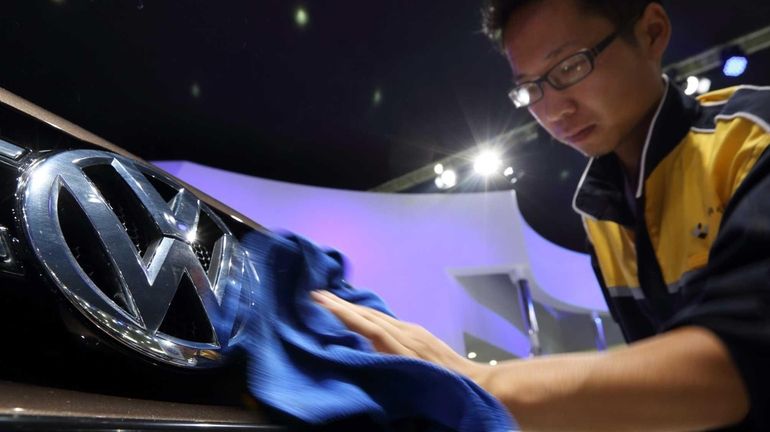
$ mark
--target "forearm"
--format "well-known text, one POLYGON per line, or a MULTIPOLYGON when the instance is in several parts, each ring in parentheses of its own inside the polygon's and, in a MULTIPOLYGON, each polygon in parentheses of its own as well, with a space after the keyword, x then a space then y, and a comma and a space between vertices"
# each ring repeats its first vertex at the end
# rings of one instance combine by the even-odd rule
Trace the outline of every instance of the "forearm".
POLYGON ((597 431, 646 430, 700 430, 739 422, 749 409, 746 392, 724 346, 715 336, 706 330, 692 327, 681 329, 607 353, 560 355, 524 361, 512 361, 485 368, 473 377, 507 406, 525 430, 584 430, 597 431))

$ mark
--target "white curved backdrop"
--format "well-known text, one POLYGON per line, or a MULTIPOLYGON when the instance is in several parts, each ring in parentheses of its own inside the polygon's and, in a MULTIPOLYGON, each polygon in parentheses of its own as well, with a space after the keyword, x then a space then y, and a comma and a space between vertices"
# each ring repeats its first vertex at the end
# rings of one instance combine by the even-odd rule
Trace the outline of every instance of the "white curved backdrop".
MULTIPOLYGON (((356 286, 372 290, 381 295, 400 318, 421 324, 459 351, 463 351, 463 331, 476 336, 519 356, 527 356, 529 346, 526 338, 506 317, 492 311, 472 298, 453 276, 457 274, 513 273, 530 277, 536 300, 557 306, 585 310, 606 311, 604 300, 591 270, 587 256, 569 251, 544 240, 525 223, 519 212, 513 191, 467 194, 387 194, 339 190, 299 185, 257 178, 186 162, 154 162, 163 169, 238 210, 269 229, 294 232, 309 238, 318 244, 341 250, 349 260, 349 280, 356 286)), ((516 295, 511 286, 485 292, 487 303, 516 295)))

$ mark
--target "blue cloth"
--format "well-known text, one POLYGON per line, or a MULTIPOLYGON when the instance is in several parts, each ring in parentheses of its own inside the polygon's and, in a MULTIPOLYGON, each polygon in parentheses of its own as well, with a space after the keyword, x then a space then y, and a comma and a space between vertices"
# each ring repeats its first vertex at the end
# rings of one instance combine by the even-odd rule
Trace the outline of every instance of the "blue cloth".
POLYGON ((323 251, 309 241, 294 235, 267 235, 254 232, 247 235, 242 241, 255 263, 262 284, 258 291, 256 312, 250 318, 238 345, 248 353, 248 386, 253 396, 270 407, 308 424, 318 425, 355 416, 367 416, 377 423, 387 425, 399 419, 420 418, 453 430, 473 432, 500 432, 514 430, 514 423, 508 411, 493 397, 468 379, 430 363, 401 356, 378 354, 366 338, 349 330, 330 312, 313 302, 309 295, 312 290, 326 289, 349 301, 374 308, 392 315, 380 299, 370 292, 354 289, 345 282, 343 257, 335 251, 323 251))

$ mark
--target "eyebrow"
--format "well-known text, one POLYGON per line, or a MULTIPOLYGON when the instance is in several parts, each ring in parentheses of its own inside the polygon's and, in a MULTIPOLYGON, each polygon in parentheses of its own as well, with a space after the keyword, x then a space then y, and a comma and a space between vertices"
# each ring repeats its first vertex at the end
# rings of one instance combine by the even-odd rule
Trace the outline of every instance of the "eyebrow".
POLYGON ((577 43, 573 40, 570 40, 557 48, 548 53, 545 57, 546 60, 549 60, 564 51, 564 49, 577 43))
MULTIPOLYGON (((576 41, 571 40, 550 51, 544 58, 544 60, 549 60, 561 53, 566 48, 577 43, 576 41)), ((513 79, 514 82, 517 82, 526 76, 526 74, 514 74, 513 79)))

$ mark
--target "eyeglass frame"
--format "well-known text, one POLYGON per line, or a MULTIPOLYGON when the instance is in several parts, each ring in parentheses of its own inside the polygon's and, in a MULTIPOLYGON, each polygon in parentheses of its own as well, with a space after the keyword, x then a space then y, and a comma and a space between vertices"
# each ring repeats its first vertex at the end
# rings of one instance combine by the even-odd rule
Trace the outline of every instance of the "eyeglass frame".
POLYGON ((617 30, 612 33, 603 39, 592 48, 588 49, 583 49, 564 58, 535 80, 526 81, 519 84, 509 91, 508 95, 516 108, 526 108, 541 100, 544 95, 543 82, 547 82, 553 88, 557 90, 563 90, 572 86, 582 81, 592 73, 595 68, 595 58, 602 52, 619 36, 621 32, 617 30), (561 86, 552 82, 549 78, 552 72, 569 60, 579 56, 584 56, 589 60, 590 70, 580 78, 574 82, 561 86), (536 99, 525 105, 519 105, 514 95, 516 91, 526 85, 531 85, 535 84, 540 91, 540 96, 536 99))

